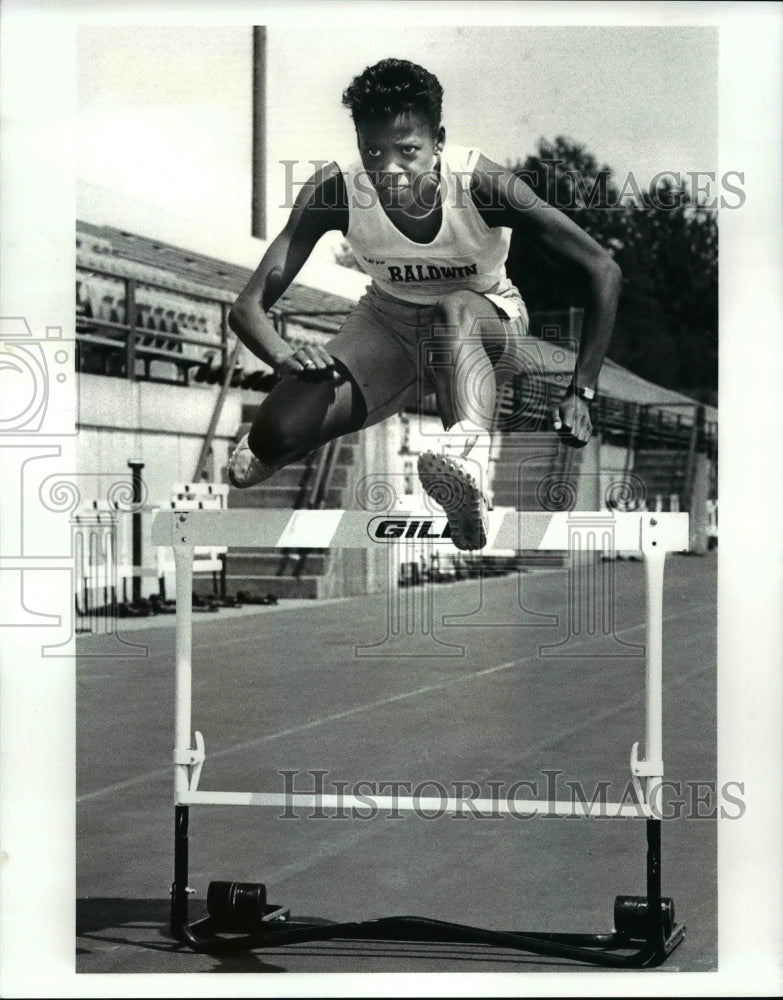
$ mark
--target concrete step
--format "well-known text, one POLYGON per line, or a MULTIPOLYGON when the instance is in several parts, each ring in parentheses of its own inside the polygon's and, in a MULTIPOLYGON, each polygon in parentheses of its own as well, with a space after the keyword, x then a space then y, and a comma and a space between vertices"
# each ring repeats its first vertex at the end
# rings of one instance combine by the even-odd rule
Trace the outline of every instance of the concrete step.
POLYGON ((352 466, 355 461, 355 445, 351 443, 345 443, 344 440, 341 444, 336 457, 335 467, 341 465, 352 466))
POLYGON ((535 497, 521 499, 515 494, 511 493, 505 494, 496 492, 494 495, 494 504, 496 508, 504 507, 514 509, 518 511, 535 512, 552 512, 552 509, 542 506, 535 497))
POLYGON ((650 461, 673 462, 679 461, 686 462, 688 453, 685 449, 655 448, 641 448, 636 450, 635 454, 636 460, 650 461))
POLYGON ((545 491, 552 488, 552 484, 561 482, 574 485, 578 484, 578 478, 565 476, 560 479, 548 478, 553 474, 548 473, 539 477, 525 477, 520 480, 505 481, 496 479, 491 482, 495 496, 501 493, 512 496, 518 497, 522 500, 530 500, 536 497, 539 488, 545 491))
POLYGON ((299 577, 253 576, 227 575, 226 588, 228 596, 237 597, 241 591, 261 597, 270 594, 279 598, 317 598, 319 594, 319 583, 323 578, 313 576, 299 577))
POLYGON ((663 459, 645 456, 640 456, 637 454, 634 460, 634 469, 646 470, 669 471, 679 471, 684 472, 687 464, 687 459, 683 458, 679 458, 663 459))
MULTIPOLYGON (((228 508, 233 509, 296 509, 303 496, 303 490, 297 486, 274 486, 264 483, 259 486, 241 490, 230 487, 228 494, 228 508)), ((343 490, 338 487, 333 487, 327 490, 324 507, 331 509, 341 509, 343 500, 343 490)))
POLYGON ((682 489, 685 484, 685 474, 652 474, 634 470, 633 475, 642 481, 649 492, 652 490, 659 491, 663 489, 682 489))
MULTIPOLYGON (((305 486, 313 481, 315 474, 315 468, 299 463, 282 468, 267 480, 264 485, 277 486, 305 486)), ((344 465, 337 465, 332 469, 331 485, 335 487, 346 487, 348 479, 348 467, 344 465)))
POLYGON ((279 486, 294 486, 302 484, 309 475, 309 466, 303 463, 295 463, 280 469, 267 479, 262 485, 279 486))
POLYGON ((219 592, 220 588, 220 583, 219 578, 216 585, 213 582, 211 575, 202 574, 194 576, 192 590, 196 594, 202 597, 216 596, 219 592))
POLYGON ((664 480, 665 479, 685 479, 685 469, 678 467, 671 467, 653 466, 649 465, 647 466, 635 466, 632 471, 634 475, 643 478, 664 480))
POLYGON ((553 462, 537 462, 529 461, 518 463, 510 462, 496 463, 490 467, 490 474, 496 479, 502 481, 513 481, 521 477, 527 479, 538 479, 563 467, 553 462))
POLYGON ((537 484, 545 477, 553 475, 552 470, 523 470, 520 475, 517 470, 509 470, 506 475, 505 470, 503 474, 491 476, 491 480, 494 489, 502 488, 505 489, 516 489, 521 484, 522 488, 535 489, 537 484))
POLYGON ((535 479, 548 475, 560 468, 560 464, 553 460, 547 461, 529 460, 524 462, 520 461, 507 461, 497 462, 490 466, 490 471, 494 479, 501 481, 514 481, 521 477, 528 480, 535 479))
POLYGON ((517 456, 521 458, 538 450, 545 451, 550 449, 554 446, 560 446, 560 437, 555 431, 541 431, 532 430, 528 431, 512 432, 505 434, 501 434, 498 456, 513 458, 517 456))
POLYGON ((499 453, 493 460, 493 465, 497 467, 501 467, 518 468, 521 464, 523 468, 533 467, 550 467, 557 462, 559 456, 549 455, 534 455, 520 451, 514 451, 506 450, 499 453))
POLYGON ((494 461, 499 464, 505 463, 517 465, 521 462, 528 464, 550 464, 558 458, 562 451, 559 441, 541 440, 539 435, 530 435, 536 439, 529 445, 502 444, 494 453, 494 461), (554 455, 555 445, 560 449, 554 455))
POLYGON ((514 492, 510 491, 502 491, 495 490, 493 494, 495 507, 501 507, 510 508, 518 510, 520 509, 518 498, 514 492))
POLYGON ((521 566, 525 569, 531 570, 536 569, 561 567, 568 566, 569 554, 565 552, 554 551, 522 550, 519 555, 519 561, 521 566))
POLYGON ((656 470, 638 470, 633 470, 633 476, 641 480, 649 494, 665 492, 682 492, 686 482, 685 472, 680 472, 656 470))
POLYGON ((301 549, 279 550, 268 550, 262 549, 241 551, 232 548, 227 554, 226 559, 227 573, 245 576, 266 576, 270 577, 293 576, 322 576, 327 568, 328 553, 317 550, 308 551, 301 549))
MULTIPOLYGON (((303 550, 243 549, 232 548, 226 557, 226 592, 228 597, 236 597, 239 591, 246 591, 262 598, 269 594, 281 598, 305 598, 332 597, 344 593, 359 593, 366 568, 363 563, 354 567, 348 558, 332 559, 331 554, 317 550, 307 553, 303 550)), ((231 509, 276 509, 293 511, 302 507, 314 482, 325 449, 319 448, 300 460, 280 470, 263 483, 245 490, 229 488, 227 506, 231 509)), ((357 455, 356 448, 361 440, 361 432, 354 432, 339 440, 336 448, 328 488, 321 502, 326 509, 343 509, 354 504, 348 489, 357 455)), ((235 435, 235 441, 249 431, 256 407, 247 406, 242 413, 243 420, 235 435)))

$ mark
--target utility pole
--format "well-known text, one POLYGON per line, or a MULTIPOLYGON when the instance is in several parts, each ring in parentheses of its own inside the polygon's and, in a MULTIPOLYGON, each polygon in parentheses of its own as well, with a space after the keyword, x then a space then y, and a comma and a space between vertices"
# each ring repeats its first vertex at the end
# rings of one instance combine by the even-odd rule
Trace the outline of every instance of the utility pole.
POLYGON ((252 207, 251 236, 261 239, 266 239, 267 218, 266 213, 266 70, 266 26, 253 26, 253 44, 252 141, 252 207))

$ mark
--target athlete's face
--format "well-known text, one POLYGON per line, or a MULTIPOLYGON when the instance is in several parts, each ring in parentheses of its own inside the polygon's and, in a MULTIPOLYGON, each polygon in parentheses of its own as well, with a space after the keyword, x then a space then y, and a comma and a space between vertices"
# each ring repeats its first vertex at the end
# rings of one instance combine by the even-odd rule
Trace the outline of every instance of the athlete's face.
POLYGON ((434 133, 430 124, 417 114, 410 112, 358 125, 356 131, 362 163, 379 195, 382 203, 388 207, 413 208, 418 204, 423 208, 431 207, 438 184, 437 164, 445 136, 442 126, 434 133))

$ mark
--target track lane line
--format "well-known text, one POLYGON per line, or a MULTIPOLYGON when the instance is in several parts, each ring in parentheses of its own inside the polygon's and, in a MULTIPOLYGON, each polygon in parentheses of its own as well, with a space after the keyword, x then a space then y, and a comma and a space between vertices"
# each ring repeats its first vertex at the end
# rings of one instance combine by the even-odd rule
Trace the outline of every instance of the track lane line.
MULTIPOLYGON (((210 759, 214 760, 257 747, 269 742, 297 734, 368 711, 433 692, 443 690, 533 662, 540 661, 536 653, 449 679, 436 684, 424 685, 411 691, 404 692, 371 702, 253 739, 210 754, 210 759)), ((116 791, 121 791, 171 773, 171 767, 154 769, 136 777, 75 796, 77 804, 93 800, 116 791)), ((585 724, 599 721, 634 704, 644 694, 643 690, 639 695, 599 716, 591 715, 583 723, 560 732, 558 738, 581 731, 585 724)), ((616 632, 617 637, 646 628, 646 622, 616 632)), ((664 623, 687 616, 683 615, 672 615, 664 618, 664 623)), ((573 644, 572 648, 593 641, 591 637, 573 644)), ((698 668, 684 676, 688 677, 706 668, 698 668)))
MULTIPOLYGON (((258 635, 250 634, 222 640, 214 643, 193 643, 194 655, 203 650, 224 649, 226 645, 244 642, 253 643, 258 642, 258 635)), ((690 607, 676 614, 672 614, 664 617, 663 622, 680 620, 702 611, 713 609, 717 610, 716 601, 690 607)), ((148 663, 163 658, 167 658, 173 661, 175 654, 175 646, 169 648, 145 657, 129 658, 126 662, 132 665, 136 663, 148 663)), ((615 635, 620 636, 647 628, 644 622, 615 631, 615 635)), ((512 624, 500 626, 505 629, 522 628, 529 632, 531 627, 512 624)), ((463 626, 478 630, 479 628, 492 629, 492 625, 479 626, 469 625, 463 626)), ((460 630, 460 624, 442 626, 442 628, 460 630)), ((567 612, 562 612, 561 617, 561 623, 567 621, 567 612)), ((84 660, 96 659, 96 655, 92 654, 84 660)), ((89 679, 89 675, 83 674, 82 679, 89 679)), ((446 613, 443 617, 449 617, 451 613, 446 613)), ((73 658, 78 661, 78 654, 73 658)))

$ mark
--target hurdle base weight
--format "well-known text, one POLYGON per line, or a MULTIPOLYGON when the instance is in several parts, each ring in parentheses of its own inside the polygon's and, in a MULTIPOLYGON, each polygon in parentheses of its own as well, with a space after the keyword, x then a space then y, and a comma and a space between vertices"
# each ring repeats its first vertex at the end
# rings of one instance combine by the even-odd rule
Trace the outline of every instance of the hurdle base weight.
POLYGON ((263 921, 269 910, 265 885, 261 883, 246 883, 222 881, 214 881, 209 884, 207 894, 207 910, 215 928, 231 932, 246 932, 257 929, 258 925, 263 921))
POLYGON ((482 944, 607 967, 622 968, 648 968, 660 965, 685 937, 685 927, 675 923, 673 900, 660 895, 660 820, 648 820, 647 896, 617 896, 614 905, 614 931, 604 934, 546 933, 497 931, 415 916, 394 916, 371 920, 340 923, 306 923, 290 919, 289 909, 268 903, 265 884, 224 881, 210 882, 207 894, 207 916, 191 923, 188 916, 189 897, 194 891, 188 887, 188 806, 175 807, 175 879, 172 887, 171 936, 198 953, 227 954, 300 943, 336 939, 441 943, 482 944))
POLYGON ((189 919, 189 898, 195 891, 188 886, 189 854, 189 807, 177 806, 175 810, 175 877, 171 888, 170 933, 174 939, 198 952, 221 953, 247 950, 252 947, 250 933, 257 937, 260 928, 273 921, 285 921, 290 915, 286 908, 268 903, 265 884, 218 881, 209 883, 207 895, 207 917, 191 923, 189 919), (228 932, 234 937, 220 937, 228 932))
POLYGON ((631 939, 643 939, 651 932, 660 931, 664 937, 669 937, 675 925, 673 900, 667 897, 659 900, 659 913, 654 901, 642 896, 619 896, 615 898, 614 911, 614 922, 615 930, 631 939))

